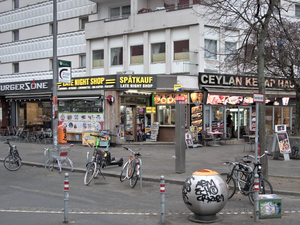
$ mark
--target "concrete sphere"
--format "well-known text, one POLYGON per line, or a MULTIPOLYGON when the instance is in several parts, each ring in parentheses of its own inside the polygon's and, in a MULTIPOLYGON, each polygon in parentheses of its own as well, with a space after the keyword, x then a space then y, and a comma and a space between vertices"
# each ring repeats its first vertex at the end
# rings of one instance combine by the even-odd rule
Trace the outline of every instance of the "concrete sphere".
POLYGON ((182 194, 183 200, 188 209, 197 215, 206 216, 210 216, 215 215, 224 208, 227 203, 228 199, 228 190, 227 185, 222 178, 217 172, 211 170, 205 169, 194 172, 194 173, 186 179, 182 189, 182 194))

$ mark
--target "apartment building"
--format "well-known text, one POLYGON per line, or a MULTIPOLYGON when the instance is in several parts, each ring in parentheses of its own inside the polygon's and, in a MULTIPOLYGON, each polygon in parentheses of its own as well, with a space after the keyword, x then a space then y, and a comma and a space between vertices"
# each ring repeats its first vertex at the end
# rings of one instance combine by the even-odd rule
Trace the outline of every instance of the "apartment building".
MULTIPOLYGON (((227 75, 232 72, 221 68, 221 63, 230 59, 227 55, 239 47, 239 31, 217 27, 200 14, 205 10, 200 0, 118 0, 114 1, 104 0, 63 0, 58 2, 58 59, 72 62, 72 84, 58 84, 59 122, 68 128, 68 140, 82 141, 84 136, 88 142, 90 131, 107 130, 119 134, 121 140, 138 140, 138 134, 145 134, 156 121, 159 125, 158 141, 174 141, 175 125, 175 97, 184 96, 187 110, 186 121, 187 129, 193 127, 199 132, 204 129, 213 129, 226 130, 226 118, 228 113, 232 114, 235 125, 236 134, 239 139, 244 127, 251 127, 254 121, 252 116, 255 109, 249 101, 255 87, 237 86, 233 88, 228 86, 227 75), (216 76, 226 82, 207 85, 203 81, 203 75, 215 80, 216 76), (194 102, 190 95, 195 92, 199 96, 194 102), (229 101, 233 104, 227 104, 230 99, 237 96, 241 101, 229 101), (179 85, 181 92, 177 92, 174 85, 179 85), (146 112, 147 107, 154 107, 153 111, 146 112)), ((16 118, 6 125, 26 126, 48 120, 51 112, 52 60, 52 1, 16 1, 0 1, 0 49, 1 103, 8 100, 9 104, 2 104, 2 118, 16 118), (38 107, 49 110, 41 114, 42 118, 28 118, 33 102, 39 101, 38 107), (36 82, 28 95, 20 94, 15 91, 21 86, 31 85, 36 82), (6 86, 12 81, 14 86, 6 86), (4 115, 7 111, 12 115, 4 115)), ((293 115, 292 107, 283 105, 280 99, 280 106, 270 106, 269 112, 273 127, 288 118, 290 127, 293 115), (276 122, 274 114, 278 114, 276 122)), ((293 17, 299 17, 300 6, 295 4, 293 8, 289 8, 287 15, 293 17)), ((278 98, 293 97, 289 93, 278 98)), ((271 98, 275 94, 270 93, 271 98)))

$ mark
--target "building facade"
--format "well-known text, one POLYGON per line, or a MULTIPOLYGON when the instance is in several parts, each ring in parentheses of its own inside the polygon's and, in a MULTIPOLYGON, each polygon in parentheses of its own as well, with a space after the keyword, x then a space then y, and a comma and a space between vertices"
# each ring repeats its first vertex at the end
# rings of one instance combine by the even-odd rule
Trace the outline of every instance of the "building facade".
MULTIPOLYGON (((173 142, 175 131, 175 96, 185 96, 186 112, 186 128, 192 127, 198 132, 204 129, 221 129, 226 133, 226 122, 227 114, 231 114, 236 122, 234 128, 237 138, 241 138, 245 127, 252 127, 254 119, 253 114, 254 108, 249 101, 246 106, 239 102, 235 104, 213 103, 209 97, 214 95, 234 99, 235 95, 247 99, 257 88, 236 87, 236 92, 229 93, 225 83, 203 84, 203 74, 231 74, 231 71, 223 70, 221 65, 228 50, 233 51, 239 47, 239 30, 226 30, 216 27, 199 14, 205 10, 200 0, 119 0, 115 1, 103 0, 82 1, 70 0, 58 1, 58 59, 72 62, 72 82, 68 84, 58 84, 59 123, 68 127, 68 140, 82 141, 85 136, 84 132, 107 130, 119 134, 120 138, 113 141, 138 141, 140 132, 144 134, 143 139, 155 121, 159 127, 157 140, 173 142), (180 93, 173 85, 179 85, 180 93)), ((6 91, 0 92, 2 108, 2 125, 24 126, 32 124, 45 124, 51 114, 51 89, 28 92, 15 90, 23 82, 29 82, 31 86, 37 87, 33 84, 52 80, 52 1, 7 1, 0 1, 0 63, 1 89, 6 91), (36 110, 29 109, 34 106, 36 110)), ((272 125, 268 129, 272 130, 277 123, 287 123, 291 128, 294 115, 293 101, 289 101, 288 105, 272 105, 268 118, 272 125)), ((272 96, 294 98, 295 94, 274 92, 272 96)), ((292 17, 297 17, 300 8, 296 6, 287 12, 292 17)))

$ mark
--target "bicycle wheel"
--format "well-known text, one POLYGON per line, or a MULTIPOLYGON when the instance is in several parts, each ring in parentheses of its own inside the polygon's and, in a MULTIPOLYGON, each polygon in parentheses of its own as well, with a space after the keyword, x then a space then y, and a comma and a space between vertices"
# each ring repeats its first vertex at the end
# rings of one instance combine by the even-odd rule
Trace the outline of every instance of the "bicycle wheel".
POLYGON ((130 181, 130 187, 133 188, 134 188, 136 184, 139 177, 137 170, 138 172, 138 168, 135 168, 132 176, 129 181, 130 181))
MULTIPOLYGON (((259 189, 259 195, 262 194, 273 194, 273 190, 272 186, 269 181, 263 178, 260 182, 259 189)), ((252 183, 249 189, 249 194, 248 196, 251 203, 254 204, 255 195, 254 188, 254 183, 252 183)))
POLYGON ((129 164, 128 169, 128 179, 131 179, 135 172, 136 168, 136 163, 135 159, 132 159, 129 164))
POLYGON ((126 172, 128 169, 128 160, 123 167, 123 168, 120 175, 120 181, 123 182, 126 178, 126 172))
POLYGON ((84 179, 84 183, 85 185, 89 185, 94 177, 97 169, 97 165, 96 162, 92 162, 88 163, 84 179))
POLYGON ((15 154, 14 158, 12 155, 8 155, 4 160, 4 165, 7 170, 12 171, 16 171, 21 167, 22 163, 20 157, 16 156, 15 154))
POLYGON ((233 194, 234 195, 236 191, 236 183, 235 181, 229 173, 222 173, 220 174, 223 179, 226 183, 228 188, 228 199, 232 198, 233 194))

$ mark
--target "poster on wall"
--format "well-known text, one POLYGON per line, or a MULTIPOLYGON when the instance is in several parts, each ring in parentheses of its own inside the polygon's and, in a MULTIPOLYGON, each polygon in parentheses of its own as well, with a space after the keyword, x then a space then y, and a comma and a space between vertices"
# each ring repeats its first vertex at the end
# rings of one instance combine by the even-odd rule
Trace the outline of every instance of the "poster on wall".
POLYGON ((96 131, 103 130, 104 115, 102 114, 98 114, 72 113, 59 113, 59 125, 63 125, 67 127, 67 132, 77 133, 81 133, 85 131, 96 131))
POLYGON ((175 100, 176 96, 181 96, 185 97, 185 104, 188 104, 189 102, 188 93, 158 93, 154 95, 154 102, 152 102, 156 105, 174 104, 176 103, 175 100))

